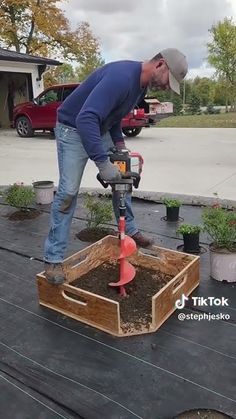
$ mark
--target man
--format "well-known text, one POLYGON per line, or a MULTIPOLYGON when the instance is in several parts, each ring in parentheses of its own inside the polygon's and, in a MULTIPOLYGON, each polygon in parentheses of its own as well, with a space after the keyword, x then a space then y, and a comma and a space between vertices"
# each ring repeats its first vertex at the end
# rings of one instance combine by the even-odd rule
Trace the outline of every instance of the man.
MULTIPOLYGON (((72 219, 76 205, 77 197, 84 169, 89 158, 94 161, 102 178, 106 181, 117 180, 121 178, 121 174, 116 166, 111 163, 108 157, 107 152, 112 145, 122 149, 125 145, 121 129, 121 120, 145 95, 148 88, 155 90, 162 90, 171 89, 179 94, 180 90, 179 82, 185 77, 187 70, 187 64, 185 56, 178 49, 170 48, 162 51, 149 61, 145 62, 129 61, 120 61, 107 64, 93 72, 83 83, 70 94, 58 109, 58 120, 55 131, 57 143, 59 171, 60 177, 58 188, 51 211, 51 227, 45 243, 45 268, 47 281, 56 285, 62 284, 65 279, 62 263, 67 244, 72 219)), ((152 241, 140 233, 135 223, 131 203, 131 193, 126 197, 126 233, 132 237, 138 246, 147 247, 151 245, 152 241)), ((119 197, 113 193, 113 205, 116 218, 118 218, 119 197)))

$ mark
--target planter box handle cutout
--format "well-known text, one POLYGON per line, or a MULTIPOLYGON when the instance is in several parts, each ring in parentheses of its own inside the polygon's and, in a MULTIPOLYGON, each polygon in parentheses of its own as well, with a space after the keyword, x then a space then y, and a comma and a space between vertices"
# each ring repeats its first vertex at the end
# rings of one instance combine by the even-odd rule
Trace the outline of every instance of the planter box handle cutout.
POLYGON ((83 306, 87 306, 87 303, 85 299, 84 298, 67 291, 63 290, 62 292, 62 296, 66 299, 70 300, 83 306))
POLYGON ((187 274, 186 274, 182 276, 178 278, 177 278, 173 285, 172 292, 173 294, 177 293, 182 286, 183 285, 186 283, 187 279, 187 274))

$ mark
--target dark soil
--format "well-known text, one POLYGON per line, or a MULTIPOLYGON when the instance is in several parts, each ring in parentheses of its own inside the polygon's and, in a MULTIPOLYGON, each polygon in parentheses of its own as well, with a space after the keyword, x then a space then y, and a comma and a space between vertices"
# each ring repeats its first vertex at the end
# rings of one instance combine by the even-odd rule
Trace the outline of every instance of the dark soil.
POLYGON ((30 209, 28 210, 18 210, 14 212, 8 216, 8 219, 12 221, 17 221, 28 220, 36 218, 41 214, 41 211, 40 211, 36 209, 30 209))
POLYGON ((76 236, 79 240, 87 242, 95 242, 105 237, 105 236, 110 235, 117 236, 117 232, 113 229, 109 228, 104 228, 100 227, 102 228, 86 228, 77 233, 76 236))
POLYGON ((152 297, 168 282, 172 279, 172 275, 166 275, 157 271, 136 266, 136 275, 133 281, 125 286, 127 297, 121 297, 119 294, 119 288, 109 286, 109 282, 117 282, 119 278, 119 263, 106 263, 90 271, 73 282, 71 285, 76 286, 80 288, 116 301, 120 303, 121 324, 123 331, 128 331, 131 327, 137 330, 143 327, 143 326, 148 329, 152 320, 151 316, 152 310, 152 297))
POLYGON ((230 416, 224 414, 210 409, 197 409, 195 410, 187 411, 175 417, 174 419, 228 419, 226 418, 231 419, 230 416))
POLYGON ((210 249, 215 252, 217 253, 230 254, 234 252, 236 252, 236 245, 233 245, 230 251, 229 249, 228 249, 224 247, 217 247, 213 244, 210 244, 210 249))

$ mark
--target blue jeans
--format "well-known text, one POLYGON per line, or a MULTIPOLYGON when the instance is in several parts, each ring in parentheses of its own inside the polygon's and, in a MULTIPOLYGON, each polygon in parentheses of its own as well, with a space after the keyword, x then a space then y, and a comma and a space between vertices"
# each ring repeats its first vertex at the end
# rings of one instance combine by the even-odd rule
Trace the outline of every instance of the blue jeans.
MULTIPOLYGON (((59 263, 63 261, 68 241, 71 223, 76 206, 77 198, 83 173, 87 162, 89 158, 84 148, 80 137, 76 129, 72 128, 58 122, 55 131, 57 145, 59 172, 60 178, 57 192, 54 199, 51 209, 50 230, 47 238, 45 242, 44 257, 45 261, 52 263, 59 263)), ((126 197, 126 233, 131 236, 138 232, 134 219, 131 203, 131 192, 126 197)), ((113 207, 117 222, 119 217, 119 193, 113 193, 113 207)), ((102 139, 107 150, 113 145, 110 135, 106 134, 102 139)))

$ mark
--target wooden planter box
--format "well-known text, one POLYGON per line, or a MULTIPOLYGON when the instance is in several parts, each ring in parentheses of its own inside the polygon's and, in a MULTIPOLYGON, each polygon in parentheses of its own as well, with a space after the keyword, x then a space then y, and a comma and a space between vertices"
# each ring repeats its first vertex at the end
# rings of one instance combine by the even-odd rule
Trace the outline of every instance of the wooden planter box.
POLYGON ((149 326, 145 325, 139 330, 132 329, 132 325, 128 329, 122 327, 119 302, 89 292, 77 287, 73 286, 73 282, 91 270, 106 262, 115 261, 119 254, 119 242, 118 238, 112 236, 108 236, 103 239, 78 252, 65 260, 64 264, 67 280, 63 285, 59 286, 50 285, 45 278, 44 272, 37 275, 39 302, 42 305, 50 308, 89 325, 97 328, 116 336, 124 336, 155 332, 168 318, 175 310, 175 301, 180 298, 182 294, 189 295, 199 284, 199 257, 155 246, 150 250, 139 250, 128 260, 133 264, 148 269, 152 269, 174 276, 171 280, 152 297, 152 321, 149 326))

